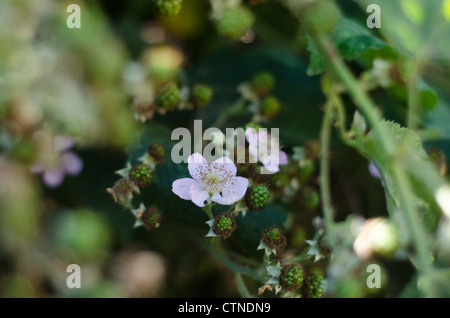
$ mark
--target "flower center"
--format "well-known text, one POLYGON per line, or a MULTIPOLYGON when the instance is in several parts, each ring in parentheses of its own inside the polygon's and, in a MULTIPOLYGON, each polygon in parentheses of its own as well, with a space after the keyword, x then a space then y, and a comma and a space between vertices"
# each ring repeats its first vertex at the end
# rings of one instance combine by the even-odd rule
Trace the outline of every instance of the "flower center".
POLYGON ((216 173, 210 173, 201 181, 203 181, 203 185, 204 187, 210 194, 215 193, 220 191, 225 180, 224 177, 216 173))

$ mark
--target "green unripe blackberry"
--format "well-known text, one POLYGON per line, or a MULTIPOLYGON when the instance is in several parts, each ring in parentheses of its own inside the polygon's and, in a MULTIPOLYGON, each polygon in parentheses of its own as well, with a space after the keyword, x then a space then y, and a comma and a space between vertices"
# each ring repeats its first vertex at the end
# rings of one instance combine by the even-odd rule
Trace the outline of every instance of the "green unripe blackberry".
POLYGON ((358 257, 363 260, 367 260, 376 255, 385 257, 389 257, 393 255, 399 246, 400 243, 399 238, 399 233, 396 226, 388 219, 381 217, 377 217, 366 220, 356 238, 353 245, 353 249, 358 257))
POLYGON ((275 80, 273 76, 270 72, 264 71, 254 75, 251 81, 251 85, 253 89, 258 95, 265 96, 269 94, 272 90, 275 85, 275 80))
POLYGON ((275 118, 278 114, 281 107, 279 101, 276 97, 270 96, 265 98, 261 101, 260 110, 261 114, 268 118, 275 118))
POLYGON ((159 227, 162 218, 162 214, 161 213, 157 208, 153 207, 148 207, 143 213, 141 217, 141 219, 144 224, 144 226, 146 230, 151 230, 156 228, 159 227))
POLYGON ((253 186, 248 188, 246 193, 245 196, 245 201, 247 205, 248 208, 252 211, 259 211, 263 210, 268 203, 270 198, 270 193, 266 185, 257 185, 257 186, 253 186))
POLYGON ((313 175, 315 173, 316 167, 316 162, 313 160, 306 158, 305 160, 301 160, 299 163, 299 171, 298 175, 300 183, 303 184, 307 184, 309 180, 313 175))
POLYGON ((181 9, 182 5, 182 0, 157 0, 156 2, 157 10, 158 8, 158 13, 164 16, 169 17, 178 14, 181 9))
POLYGON ((201 108, 207 105, 211 100, 213 95, 213 91, 211 87, 207 85, 203 84, 195 84, 192 89, 192 93, 191 97, 192 101, 197 107, 201 108))
POLYGON ((225 11, 220 19, 216 22, 216 26, 219 34, 232 40, 239 40, 254 23, 254 16, 250 10, 243 6, 238 7, 229 9, 225 11))
POLYGON ((283 266, 279 279, 279 282, 283 289, 287 290, 285 291, 290 291, 301 287, 304 279, 303 275, 303 271, 301 266, 297 264, 291 264, 283 266))
POLYGON ((321 34, 330 33, 337 25, 341 16, 339 8, 336 4, 334 0, 317 0, 306 7, 302 15, 302 21, 307 32, 314 34, 321 34))
POLYGON ((304 282, 303 295, 303 297, 308 298, 321 298, 325 292, 327 287, 327 282, 324 278, 322 274, 308 274, 304 282))
POLYGON ((129 178, 135 182, 140 187, 144 187, 151 183, 152 177, 152 170, 150 166, 146 164, 140 164, 135 166, 130 170, 129 174, 129 178))
POLYGON ((154 159, 156 163, 164 162, 166 159, 166 149, 164 145, 160 143, 154 142, 149 145, 147 149, 148 154, 154 159))
POLYGON ((275 249, 277 253, 279 253, 283 252, 287 244, 287 241, 280 228, 276 226, 272 226, 263 231, 261 235, 261 239, 264 244, 269 248, 271 249, 275 249))
POLYGON ((234 231, 236 228, 236 224, 234 216, 230 214, 228 214, 224 212, 217 215, 214 221, 212 229, 215 234, 222 237, 222 238, 226 239, 231 236, 231 235, 234 231))
POLYGON ((155 100, 156 104, 165 109, 170 111, 175 109, 178 104, 179 98, 180 93, 179 88, 176 83, 169 83, 160 90, 155 100))
POLYGON ((115 201, 120 203, 132 198, 132 194, 134 191, 138 192, 138 187, 135 181, 131 180, 128 178, 122 178, 117 181, 112 188, 113 189, 108 189, 108 192, 111 193, 115 201))
POLYGON ((371 229, 370 236, 371 246, 374 252, 380 255, 389 256, 393 254, 397 249, 399 245, 399 234, 397 228, 388 220, 379 218, 373 223, 375 223, 371 229))
POLYGON ((310 211, 314 211, 320 204, 320 198, 319 194, 314 188, 310 187, 305 187, 300 189, 298 194, 297 195, 295 200, 298 204, 301 210, 310 211))

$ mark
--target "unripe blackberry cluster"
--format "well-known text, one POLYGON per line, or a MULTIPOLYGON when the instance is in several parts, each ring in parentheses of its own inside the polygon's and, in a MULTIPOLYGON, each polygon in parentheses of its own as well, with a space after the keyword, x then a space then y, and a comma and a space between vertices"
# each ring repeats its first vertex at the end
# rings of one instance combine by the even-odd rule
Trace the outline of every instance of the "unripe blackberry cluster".
POLYGON ((245 201, 247 205, 248 208, 252 211, 259 211, 263 210, 268 203, 270 198, 270 193, 268 188, 264 185, 257 185, 248 188, 246 193, 245 196, 245 201))
POLYGON ((222 238, 226 239, 231 236, 231 235, 234 231, 236 228, 236 224, 234 216, 230 214, 228 214, 224 212, 217 215, 214 221, 212 229, 215 234, 222 237, 222 238))
POLYGON ((271 249, 275 249, 277 253, 281 253, 287 245, 287 241, 280 228, 276 226, 272 226, 263 231, 261 237, 262 242, 269 248, 271 249))
POLYGON ((207 85, 203 84, 195 84, 192 89, 191 97, 192 101, 195 105, 197 107, 201 108, 207 105, 211 100, 213 95, 213 91, 211 87, 207 85))
POLYGON ((381 217, 377 217, 366 220, 355 240, 353 246, 354 251, 359 258, 363 260, 367 260, 376 255, 385 257, 389 257, 393 255, 399 246, 400 242, 399 237, 399 233, 396 226, 388 219, 381 217))
POLYGON ((330 33, 337 25, 339 21, 341 14, 339 9, 334 0, 320 0, 312 3, 307 6, 302 16, 302 21, 307 32, 314 34, 321 34, 330 33))
POLYGON ((268 118, 273 118, 277 116, 280 110, 281 106, 279 101, 276 97, 272 96, 271 96, 264 98, 261 102, 260 106, 260 110, 261 114, 268 118))
POLYGON ((314 188, 307 186, 300 190, 296 199, 296 201, 298 201, 299 206, 302 210, 311 211, 315 210, 320 204, 320 198, 319 194, 314 188))
POLYGON ((229 9, 224 12, 221 18, 217 21, 216 26, 219 34, 232 40, 239 40, 254 23, 254 16, 250 10, 243 6, 238 7, 229 9))
POLYGON ((161 213, 157 208, 153 207, 148 207, 143 213, 141 217, 141 219, 144 224, 144 226, 146 230, 151 230, 156 228, 159 227, 162 218, 162 214, 161 213))
POLYGON ((322 274, 318 274, 308 273, 305 278, 303 287, 302 288, 302 296, 305 298, 321 298, 325 292, 327 287, 327 282, 324 278, 322 274))
POLYGON ((275 85, 275 80, 273 76, 270 72, 264 71, 254 75, 251 81, 251 85, 253 90, 259 95, 263 96, 267 96, 272 90, 275 85))
POLYGON ((289 264, 282 267, 281 274, 279 278, 279 282, 283 289, 287 291, 291 291, 293 290, 301 287, 304 279, 303 275, 303 271, 301 266, 297 264, 289 264))
POLYGON ((157 8, 159 14, 169 17, 178 14, 181 9, 182 5, 182 0, 157 0, 156 3, 157 8))
POLYGON ((135 182, 140 187, 144 187, 151 183, 152 177, 152 170, 150 166, 145 164, 140 164, 135 166, 130 170, 129 174, 129 178, 135 182))
POLYGON ((166 159, 166 149, 164 145, 160 143, 154 142, 150 144, 147 149, 148 154, 154 159, 156 163, 164 162, 166 159))
POLYGON ((179 98, 180 93, 178 85, 172 82, 161 88, 156 98, 155 103, 159 106, 166 110, 170 111, 175 109, 178 104, 179 98))
POLYGON ((127 200, 131 198, 132 197, 132 193, 138 189, 137 186, 136 182, 133 181, 128 178, 122 178, 117 181, 114 185, 112 189, 108 190, 113 196, 114 200, 117 202, 122 202, 127 200))

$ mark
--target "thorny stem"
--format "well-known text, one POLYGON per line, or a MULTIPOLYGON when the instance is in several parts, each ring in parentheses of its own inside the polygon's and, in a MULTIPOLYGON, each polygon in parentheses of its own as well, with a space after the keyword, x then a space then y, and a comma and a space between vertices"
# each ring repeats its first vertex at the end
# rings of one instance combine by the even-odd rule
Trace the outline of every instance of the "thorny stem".
MULTIPOLYGON (((406 173, 395 161, 395 146, 391 137, 381 124, 381 118, 377 111, 375 106, 370 98, 365 91, 359 89, 357 80, 354 77, 343 61, 331 40, 325 35, 314 37, 314 42, 316 46, 326 57, 332 70, 342 81, 346 86, 355 103, 369 122, 380 141, 383 157, 390 165, 390 169, 395 182, 398 186, 400 205, 411 230, 412 236, 418 259, 417 260, 418 267, 425 272, 431 271, 431 267, 429 253, 430 249, 427 242, 425 232, 420 223, 418 212, 415 208, 411 195, 412 191, 411 186, 406 173)), ((324 179, 326 183, 322 187, 328 186, 328 180, 324 179)), ((330 211, 324 216, 330 218, 330 211)))

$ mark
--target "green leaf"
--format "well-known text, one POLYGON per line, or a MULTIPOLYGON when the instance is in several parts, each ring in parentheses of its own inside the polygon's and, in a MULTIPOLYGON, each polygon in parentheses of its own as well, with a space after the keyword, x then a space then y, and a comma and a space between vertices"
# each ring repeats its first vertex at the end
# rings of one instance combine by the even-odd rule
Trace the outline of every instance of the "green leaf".
POLYGON ((372 129, 366 136, 358 136, 354 141, 353 145, 365 156, 370 160, 374 161, 378 168, 383 179, 384 183, 389 212, 396 219, 398 219, 397 212, 402 209, 399 205, 398 186, 393 180, 390 174, 390 166, 393 164, 403 167, 407 172, 410 177, 415 189, 415 202, 417 207, 426 213, 435 207, 433 196, 436 190, 446 182, 439 175, 436 168, 431 164, 425 151, 424 151, 420 137, 414 132, 394 122, 382 120, 381 124, 386 131, 388 131, 394 143, 396 150, 394 158, 386 158, 382 156, 383 151, 380 141, 372 129), (395 160, 394 164, 391 160, 395 160))
MULTIPOLYGON (((356 58, 369 49, 380 49, 388 45, 387 43, 375 37, 367 27, 362 25, 355 21, 348 18, 342 18, 336 30, 331 35, 342 57, 347 60, 350 61, 356 58)), ((308 49, 311 54, 310 61, 307 72, 308 75, 316 75, 320 74, 324 71, 325 67, 324 59, 318 52, 310 38, 308 44, 308 49)))
POLYGON ((420 105, 424 110, 433 110, 438 103, 438 97, 436 93, 422 80, 419 79, 417 82, 417 87, 419 91, 420 105))

